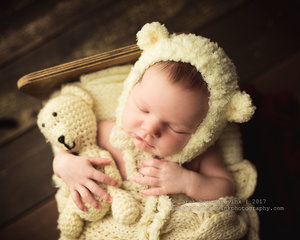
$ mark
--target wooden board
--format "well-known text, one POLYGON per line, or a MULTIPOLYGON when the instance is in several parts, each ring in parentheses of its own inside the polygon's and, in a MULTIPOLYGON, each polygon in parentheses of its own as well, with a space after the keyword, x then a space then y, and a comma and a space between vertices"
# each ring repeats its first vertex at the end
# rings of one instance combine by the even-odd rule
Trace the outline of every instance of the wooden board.
POLYGON ((162 0, 156 1, 149 0, 143 1, 132 0, 126 1, 115 1, 75 0, 74 4, 67 0, 57 1, 51 4, 47 3, 45 8, 41 5, 45 3, 31 0, 28 4, 23 0, 25 7, 20 10, 17 15, 6 16, 7 19, 11 19, 12 25, 5 28, 4 35, 0 32, 5 45, 0 52, 1 56, 7 59, 14 55, 13 60, 6 60, 0 69, 0 145, 18 136, 35 124, 35 116, 40 106, 40 101, 25 95, 17 91, 16 84, 18 79, 27 74, 32 72, 122 47, 135 43, 135 34, 145 22, 160 21, 167 24, 171 31, 183 31, 190 32, 215 20, 243 4, 246 0, 213 1, 209 0, 195 1, 184 0, 180 1, 162 0), (30 7, 35 12, 29 11, 30 7), (40 7, 42 12, 37 12, 40 7), (26 121, 27 125, 23 126, 26 121), (8 124, 11 128, 6 127, 8 124))
POLYGON ((300 105, 300 73, 299 69, 300 65, 300 50, 293 55, 275 66, 269 71, 260 76, 251 82, 251 85, 255 86, 258 91, 264 95, 271 95, 279 93, 288 93, 293 95, 297 100, 300 105))
POLYGON ((28 214, 21 217, 16 221, 14 223, 0 229, 0 238, 10 240, 22 240, 27 239, 36 240, 40 239, 47 240, 51 240, 58 239, 59 235, 59 232, 57 228, 57 220, 58 214, 55 199, 51 198, 28 214))
POLYGON ((47 99, 52 92, 63 84, 71 81, 78 80, 80 76, 84 74, 113 66, 125 64, 133 63, 137 60, 140 55, 141 51, 137 45, 132 45, 114 50, 112 50, 104 53, 95 55, 56 66, 35 72, 29 74, 24 76, 18 80, 18 86, 19 90, 29 95, 36 97, 40 99, 47 99))
POLYGON ((2 29, 2 38, 0 42, 0 55, 4 57, 0 57, 0 67, 2 67, 21 57, 34 49, 67 30, 69 27, 82 21, 90 14, 100 8, 104 7, 109 1, 107 0, 90 0, 84 1, 80 0, 64 1, 57 1, 59 0, 49 1, 24 0, 22 1, 7 1, 5 6, 2 7, 0 19, 1 20, 0 25, 2 29))
POLYGON ((253 0, 247 2, 231 13, 203 27, 197 29, 197 32, 206 36, 219 43, 236 65, 240 78, 240 83, 249 83, 254 79, 267 72, 274 66, 284 61, 284 59, 292 56, 300 50, 300 27, 299 2, 293 1, 273 1, 253 0))
POLYGON ((13 219, 17 216, 48 198, 54 194, 55 190, 52 184, 51 178, 52 174, 52 153, 49 145, 45 143, 44 138, 37 128, 34 128, 14 141, 0 147, 0 155, 1 159, 0 164, 0 192, 2 197, 0 199, 1 212, 0 217, 0 226, 5 223, 13 219))

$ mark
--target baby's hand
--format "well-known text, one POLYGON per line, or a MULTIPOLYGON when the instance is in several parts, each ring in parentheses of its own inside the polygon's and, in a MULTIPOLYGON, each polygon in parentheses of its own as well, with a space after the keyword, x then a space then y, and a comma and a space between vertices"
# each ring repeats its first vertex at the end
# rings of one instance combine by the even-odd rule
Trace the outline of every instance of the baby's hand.
POLYGON ((183 193, 185 188, 185 182, 184 184, 185 175, 187 172, 184 168, 180 166, 176 163, 172 162, 162 159, 147 159, 142 162, 144 167, 138 170, 143 176, 138 175, 134 177, 134 181, 141 184, 153 187, 145 190, 141 190, 141 193, 145 195, 161 195, 170 194, 183 193))
POLYGON ((98 209, 102 207, 101 206, 92 194, 92 193, 98 196, 107 202, 111 202, 112 200, 111 196, 106 193, 97 183, 98 182, 114 186, 118 186, 118 182, 101 172, 96 169, 95 166, 102 165, 107 165, 111 163, 111 159, 98 158, 94 157, 76 156, 66 151, 62 151, 54 158, 53 163, 53 167, 54 173, 64 181, 67 185, 69 187, 71 196, 77 207, 83 211, 86 211, 86 207, 84 205, 82 201, 83 200, 98 209))

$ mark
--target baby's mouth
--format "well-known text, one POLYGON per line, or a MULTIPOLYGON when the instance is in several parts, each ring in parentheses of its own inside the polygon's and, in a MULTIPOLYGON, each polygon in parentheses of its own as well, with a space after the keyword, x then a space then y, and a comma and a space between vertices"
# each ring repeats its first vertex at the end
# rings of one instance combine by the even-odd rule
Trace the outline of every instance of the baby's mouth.
POLYGON ((140 137, 136 135, 137 136, 134 136, 135 139, 141 142, 143 142, 146 146, 150 148, 154 148, 154 146, 153 146, 147 142, 147 141, 140 137))

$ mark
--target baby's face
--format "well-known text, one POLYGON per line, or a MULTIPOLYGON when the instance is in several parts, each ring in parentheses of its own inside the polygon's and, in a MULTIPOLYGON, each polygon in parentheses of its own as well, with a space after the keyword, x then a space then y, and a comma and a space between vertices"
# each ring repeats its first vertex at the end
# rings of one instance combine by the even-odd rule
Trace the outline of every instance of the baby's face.
POLYGON ((146 70, 141 80, 132 90, 126 103, 122 118, 122 126, 126 133, 130 136, 136 147, 154 156, 165 157, 179 152, 188 142, 190 138, 206 115, 208 107, 208 98, 204 91, 199 89, 186 89, 179 84, 173 84, 169 78, 168 73, 154 65, 146 70))

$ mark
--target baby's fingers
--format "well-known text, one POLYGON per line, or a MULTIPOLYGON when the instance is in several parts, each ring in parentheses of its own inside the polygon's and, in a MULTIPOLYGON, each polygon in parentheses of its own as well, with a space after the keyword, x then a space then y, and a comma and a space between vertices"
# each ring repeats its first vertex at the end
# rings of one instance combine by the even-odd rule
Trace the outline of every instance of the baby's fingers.
POLYGON ((111 163, 112 159, 106 158, 92 157, 88 157, 88 161, 92 164, 96 166, 103 165, 107 165, 111 163))
POLYGON ((138 183, 144 185, 155 187, 155 186, 159 186, 159 179, 154 177, 142 176, 141 176, 138 175, 134 177, 133 180, 138 183))
POLYGON ((82 201, 78 192, 74 190, 73 189, 70 193, 73 200, 75 204, 81 211, 85 211, 87 210, 85 206, 82 201))
MULTIPOLYGON (((101 206, 91 193, 89 190, 84 187, 82 187, 78 190, 80 195, 82 199, 83 200, 87 203, 94 207, 94 208, 99 209, 101 208, 101 206)), ((84 211, 83 209, 84 212, 86 209, 86 207, 83 205, 85 209, 84 211)), ((78 206, 76 203, 76 202, 74 203, 78 206)), ((82 201, 81 202, 82 204, 82 201)), ((80 209, 82 210, 81 208, 80 209)))
POLYGON ((118 186, 118 181, 117 181, 114 179, 113 179, 105 174, 101 172, 96 170, 97 171, 93 171, 93 173, 91 177, 94 180, 101 183, 107 184, 113 186, 118 186))
POLYGON ((148 189, 145 189, 140 191, 141 193, 141 194, 149 196, 151 195, 152 196, 156 196, 166 194, 163 190, 162 188, 152 188, 148 189))
MULTIPOLYGON (((95 182, 91 181, 87 184, 87 187, 91 193, 92 193, 98 196, 102 199, 107 202, 111 202, 112 201, 112 197, 97 184, 95 182)), ((94 204, 93 206, 95 206, 94 204)))

